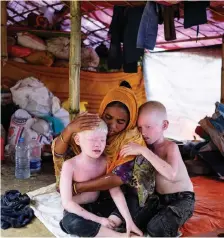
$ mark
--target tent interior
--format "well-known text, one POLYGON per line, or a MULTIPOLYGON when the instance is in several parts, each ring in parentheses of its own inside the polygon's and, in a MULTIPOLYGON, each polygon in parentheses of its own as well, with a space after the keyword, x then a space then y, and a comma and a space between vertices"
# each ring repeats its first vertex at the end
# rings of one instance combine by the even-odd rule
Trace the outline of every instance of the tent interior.
MULTIPOLYGON (((178 4, 179 12, 179 17, 174 19, 176 39, 166 41, 164 24, 159 24, 154 50, 144 50, 144 55, 138 62, 138 67, 135 73, 123 72, 123 68, 114 70, 107 67, 107 59, 98 56, 97 49, 103 46, 108 52, 111 44, 110 27, 113 17, 114 6, 122 6, 126 8, 134 8, 146 5, 147 1, 81 1, 81 49, 80 94, 80 107, 94 113, 98 111, 101 100, 109 90, 124 80, 130 83, 140 105, 147 100, 157 100, 162 102, 167 108, 170 125, 166 135, 177 142, 190 174, 198 177, 192 178, 196 194, 196 205, 194 215, 181 229, 183 236, 202 236, 206 235, 215 236, 224 231, 224 191, 223 182, 217 181, 224 177, 224 170, 210 168, 205 160, 195 162, 197 146, 206 140, 195 132, 198 122, 207 116, 211 117, 215 110, 215 103, 224 100, 224 45, 224 1, 210 1, 210 5, 206 8, 207 24, 185 28, 184 23, 185 1, 154 1, 162 6, 171 7, 178 4), (222 177, 216 174, 221 173, 222 177)), ((33 77, 41 81, 51 93, 67 104, 65 108, 69 110, 68 100, 70 83, 69 78, 71 66, 69 62, 69 41, 71 30, 70 1, 52 0, 37 0, 33 1, 25 0, 1 1, 1 81, 2 95, 24 78, 33 77), (46 50, 50 41, 58 38, 63 38, 63 45, 62 50, 66 57, 59 58, 46 50), (27 36, 27 34, 42 46, 45 50, 30 49, 24 45, 17 44, 20 36, 27 36), (32 54, 38 54, 44 52, 37 60, 31 57, 32 54)), ((27 182, 19 181, 14 178, 14 165, 5 158, 2 162, 2 182, 1 195, 8 189, 18 188, 22 191, 26 192, 46 186, 55 182, 51 158, 47 157, 42 158, 43 168, 41 174, 34 176, 27 182)), ((43 218, 42 212, 34 221, 25 228, 4 230, 2 236, 39 236, 48 237, 53 235, 58 236, 54 231, 55 227, 49 228, 47 219, 43 218)), ((219 139, 215 140, 217 155, 222 157, 218 167, 222 166, 224 146, 219 133, 219 139)), ((8 129, 10 125, 10 118, 4 118, 1 113, 1 121, 6 121, 8 129)), ((46 152, 50 152, 50 145, 44 147, 46 152)))
MULTIPOLYGON (((223 12, 223 1, 211 1, 210 5, 207 9, 207 24, 200 25, 198 30, 196 25, 188 28, 184 28, 184 2, 180 1, 169 2, 164 1, 159 3, 172 6, 175 3, 179 3, 179 18, 174 18, 174 23, 176 34, 176 40, 165 41, 164 24, 159 24, 155 49, 151 52, 145 53, 144 62, 144 73, 145 89, 143 87, 136 93, 143 94, 146 90, 146 95, 147 99, 153 99, 163 100, 160 95, 168 95, 173 98, 173 101, 167 100, 164 102, 168 109, 168 113, 171 118, 171 125, 167 132, 167 136, 179 140, 185 140, 200 139, 194 131, 199 120, 206 115, 210 115, 214 110, 214 103, 220 99, 221 61, 222 58, 221 53, 222 35, 224 31, 223 12), (183 63, 177 60, 173 65, 172 69, 161 75, 157 69, 163 65, 163 70, 172 67, 169 63, 176 56, 173 56, 178 53, 183 60, 183 63), (204 77, 208 80, 212 73, 211 68, 215 71, 215 77, 212 89, 207 88, 204 77), (150 85, 168 84, 169 78, 173 80, 167 87, 160 87, 160 91, 154 90, 150 85), (205 75, 199 74, 200 66, 196 69, 195 64, 199 61, 204 67, 203 71, 205 75), (194 51, 200 52, 201 57, 196 59, 192 52, 192 48, 199 48, 194 51), (188 84, 185 82, 197 77, 197 83, 188 84), (199 110, 195 113, 193 109, 194 103, 198 104, 199 110), (185 95, 181 101, 176 92, 178 91, 185 95), (209 90, 210 99, 205 99, 205 93, 209 90), (150 67, 152 57, 162 60, 152 60, 154 67, 150 67), (206 107, 202 100, 206 100, 207 108, 206 107), (163 57, 167 60, 164 66, 163 57), (188 93, 185 92, 188 87, 189 89, 188 93), (189 103, 189 97, 193 99, 189 103), (186 65, 190 70, 185 69, 186 65), (175 70, 175 77, 172 76, 175 70), (180 101, 178 106, 176 101, 180 101), (182 128, 180 125, 180 120, 182 123, 182 128), (188 61, 189 56, 192 60, 188 61), (194 66, 194 70, 190 69, 194 66)), ((7 37, 15 37, 18 32, 28 32, 41 38, 45 41, 57 37, 70 37, 71 24, 69 8, 70 2, 57 0, 53 1, 16 1, 14 0, 7 3, 7 37), (35 23, 35 17, 40 15, 48 19, 48 24, 39 23, 35 23)), ((82 44, 83 48, 94 50, 102 44, 108 49, 110 48, 110 38, 108 34, 113 12, 114 5, 125 6, 131 8, 138 6, 144 6, 146 2, 142 1, 138 2, 134 1, 82 1, 81 8, 82 15, 81 22, 82 44)), ((59 88, 45 81, 49 89, 63 101, 68 97, 68 82, 59 88)), ((98 72, 109 72, 104 59, 103 61, 101 57, 99 64, 93 62, 90 69, 87 63, 82 65, 82 70, 94 70, 98 72)), ((101 98, 95 105, 91 105, 89 96, 84 95, 87 83, 83 84, 81 79, 81 101, 89 101, 90 103, 87 109, 91 112, 96 112, 101 98)), ((65 60, 54 59, 53 67, 69 67, 68 55, 65 60)), ((19 80, 21 76, 20 74, 12 75, 11 70, 3 70, 3 77, 19 80)), ((85 60, 81 62, 88 61, 91 55, 83 51, 82 55, 86 54, 85 60)), ((9 54, 2 46, 2 56, 9 54)), ((98 90, 97 95, 102 94, 102 90, 98 90)), ((140 98, 140 105, 145 98, 140 98)), ((55 68, 47 67, 53 72, 55 68)), ((25 76, 29 76, 29 73, 23 74, 25 76)), ((139 64, 143 64, 141 58, 139 64)), ((120 77, 127 79, 125 75, 120 77)), ((135 83, 137 89, 138 82, 135 83)), ((96 86, 91 86, 91 90, 96 86)), ((57 78, 58 74, 53 77, 57 78)), ((93 100, 97 100, 95 96, 93 100)), ((17 68, 20 68, 19 63, 17 68)))
MULTIPOLYGON (((198 35, 197 34, 197 27, 194 26, 184 29, 184 3, 180 1, 171 1, 176 3, 180 2, 180 18, 175 20, 174 22, 176 30, 177 39, 173 41, 165 41, 164 34, 163 24, 159 25, 157 37, 156 47, 153 51, 181 49, 185 48, 209 46, 214 45, 218 45, 222 43, 222 39, 221 38, 224 30, 223 13, 223 1, 211 1, 208 9, 207 7, 207 24, 200 25, 198 35)), ((113 9, 114 5, 131 7, 145 5, 146 2, 142 1, 83 1, 81 5, 82 16, 81 27, 81 33, 87 38, 82 42, 87 46, 95 47, 104 42, 109 48, 110 41, 108 35, 109 28, 113 14, 113 9)), ((27 25, 26 21, 27 17, 31 12, 40 15, 52 15, 52 12, 57 11, 60 18, 58 21, 60 22, 60 34, 69 34, 71 26, 69 7, 70 2, 57 0, 45 1, 41 0, 35 1, 17 1, 13 0, 8 2, 7 6, 8 18, 7 25, 9 33, 17 32, 23 30, 34 30, 33 27, 25 26, 27 25)), ((41 34, 46 36, 52 34, 52 36, 58 32, 56 31, 38 33, 38 29, 35 34, 41 34)), ((168 1, 163 4, 171 4, 168 1)))

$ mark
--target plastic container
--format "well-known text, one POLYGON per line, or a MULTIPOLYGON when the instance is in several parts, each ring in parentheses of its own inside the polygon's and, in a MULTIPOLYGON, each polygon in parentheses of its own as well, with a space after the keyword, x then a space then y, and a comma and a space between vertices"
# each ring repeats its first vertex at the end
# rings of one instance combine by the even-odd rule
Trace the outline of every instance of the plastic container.
POLYGON ((40 171, 41 169, 41 145, 36 139, 32 139, 29 143, 28 148, 28 155, 30 163, 30 172, 32 173, 36 173, 40 171))
POLYGON ((30 177, 30 162, 29 162, 27 146, 25 145, 24 138, 20 138, 17 145, 16 144, 15 151, 15 177, 18 179, 26 179, 30 177))

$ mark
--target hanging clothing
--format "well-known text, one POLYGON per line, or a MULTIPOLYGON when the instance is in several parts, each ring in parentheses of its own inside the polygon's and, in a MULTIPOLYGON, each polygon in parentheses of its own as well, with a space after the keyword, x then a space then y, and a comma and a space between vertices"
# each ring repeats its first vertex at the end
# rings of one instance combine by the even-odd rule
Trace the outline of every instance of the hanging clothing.
POLYGON ((209 1, 193 1, 195 2, 184 1, 184 28, 188 28, 194 26, 196 26, 207 23, 207 15, 206 8, 209 7, 210 3, 209 1))
POLYGON ((138 32, 137 41, 137 47, 140 48, 144 49, 153 50, 155 46, 158 30, 159 16, 157 10, 157 4, 154 2, 148 1, 144 9, 144 11, 141 20, 138 32))
POLYGON ((175 29, 174 18, 180 18, 179 9, 179 4, 177 4, 169 6, 165 6, 154 2, 148 1, 146 5, 142 16, 141 21, 139 28, 137 40, 137 47, 140 48, 144 48, 149 50, 153 50, 156 44, 156 40, 158 31, 158 24, 160 24, 164 23, 164 31, 165 39, 166 41, 175 40, 176 38, 176 33, 175 29))
POLYGON ((138 31, 144 9, 145 8, 141 6, 139 7, 130 7, 126 8, 125 13, 125 19, 126 23, 124 31, 123 51, 124 57, 124 67, 123 65, 124 72, 131 73, 137 72, 138 61, 139 61, 141 56, 143 56, 145 50, 137 48, 136 44, 137 40, 138 31))
POLYGON ((136 46, 137 36, 140 22, 144 7, 132 7, 114 6, 114 10, 112 20, 109 31, 109 33, 111 36, 111 43, 109 51, 108 64, 108 69, 121 69, 123 65, 124 72, 129 73, 137 73, 137 64, 140 58, 144 53, 144 49, 138 49, 136 46), (121 43, 123 43, 123 48, 122 50, 121 43))
POLYGON ((168 41, 175 40, 176 38, 176 33, 174 19, 175 18, 177 17, 178 19, 180 18, 179 11, 179 4, 175 4, 177 5, 167 6, 163 6, 163 10, 164 26, 164 32, 165 40, 168 41))

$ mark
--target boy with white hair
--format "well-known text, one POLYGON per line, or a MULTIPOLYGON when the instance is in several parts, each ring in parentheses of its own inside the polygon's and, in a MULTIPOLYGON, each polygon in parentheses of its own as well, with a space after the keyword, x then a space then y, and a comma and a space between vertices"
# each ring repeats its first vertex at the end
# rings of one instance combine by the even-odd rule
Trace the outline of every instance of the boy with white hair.
POLYGON ((174 237, 178 235, 178 230, 192 215, 194 210, 195 196, 194 198, 193 186, 183 161, 177 144, 169 140, 164 137, 164 132, 168 127, 169 123, 167 119, 166 107, 161 103, 157 101, 148 101, 140 107, 137 125, 148 147, 144 147, 137 144, 131 143, 123 148, 121 152, 121 156, 136 155, 143 155, 152 165, 156 171, 156 190, 159 200, 159 205, 154 215, 147 225, 147 230, 150 236, 157 237, 174 237))
POLYGON ((119 186, 109 190, 112 197, 116 205, 126 222, 126 227, 127 233, 120 233, 113 230, 116 226, 116 225, 111 219, 99 216, 91 212, 91 203, 95 202, 99 196, 99 192, 86 192, 79 194, 73 196, 73 190, 72 185, 73 181, 80 182, 91 180, 106 173, 106 168, 107 164, 105 156, 103 154, 106 144, 108 129, 106 123, 102 120, 101 120, 98 127, 92 130, 80 132, 74 138, 77 145, 81 146, 81 153, 78 155, 64 162, 62 169, 60 181, 60 192, 63 206, 65 210, 63 219, 60 223, 62 229, 67 233, 81 237, 110 236, 129 236, 131 232, 142 236, 142 232, 137 228, 132 219, 124 196, 119 186))

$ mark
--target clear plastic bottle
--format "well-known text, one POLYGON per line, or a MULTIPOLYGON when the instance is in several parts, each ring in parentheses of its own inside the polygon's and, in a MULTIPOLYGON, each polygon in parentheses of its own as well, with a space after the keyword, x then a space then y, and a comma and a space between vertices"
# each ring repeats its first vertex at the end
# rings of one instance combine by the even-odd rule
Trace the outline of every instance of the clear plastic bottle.
POLYGON ((24 138, 20 138, 17 145, 16 144, 15 151, 15 177, 19 179, 26 179, 30 177, 30 164, 29 162, 27 146, 25 145, 24 138))
POLYGON ((41 145, 36 139, 32 139, 29 143, 28 150, 28 155, 30 163, 30 169, 31 173, 36 173, 40 171, 41 169, 41 145))

